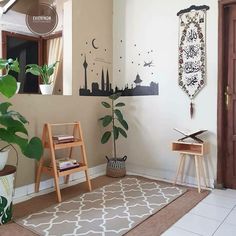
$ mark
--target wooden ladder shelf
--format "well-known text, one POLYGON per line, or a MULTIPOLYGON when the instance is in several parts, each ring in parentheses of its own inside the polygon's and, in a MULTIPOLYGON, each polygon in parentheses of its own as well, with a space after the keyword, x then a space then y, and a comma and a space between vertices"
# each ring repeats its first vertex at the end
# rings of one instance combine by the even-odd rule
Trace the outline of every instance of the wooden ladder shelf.
POLYGON ((88 187, 89 191, 91 191, 91 184, 90 179, 88 173, 88 168, 85 147, 80 122, 74 122, 76 123, 53 124, 48 124, 50 123, 45 124, 43 129, 42 140, 44 148, 48 148, 50 151, 51 165, 46 167, 45 163, 45 159, 43 156, 39 162, 39 163, 36 175, 36 180, 35 191, 39 193, 40 181, 42 173, 49 174, 47 175, 53 176, 57 195, 58 202, 62 202, 59 184, 59 177, 63 175, 66 185, 69 181, 69 176, 74 173, 80 171, 85 171, 86 180, 88 187), (69 158, 73 157, 72 156, 72 152, 74 147, 80 147, 81 153, 81 159, 79 163, 79 167, 75 167, 71 169, 64 170, 60 170, 57 168, 55 150, 70 148, 69 154, 69 158), (73 136, 75 137, 75 141, 71 142, 61 143, 56 143, 53 138, 52 128, 56 126, 73 126, 73 136))

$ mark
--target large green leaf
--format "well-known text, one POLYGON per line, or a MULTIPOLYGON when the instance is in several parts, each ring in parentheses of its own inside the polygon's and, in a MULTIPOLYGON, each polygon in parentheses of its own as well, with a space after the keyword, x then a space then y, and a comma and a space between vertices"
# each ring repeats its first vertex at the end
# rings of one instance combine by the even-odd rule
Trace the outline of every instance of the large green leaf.
POLYGON ((7 114, 8 115, 15 118, 19 119, 23 124, 29 123, 24 116, 23 116, 19 113, 15 111, 11 111, 7 112, 7 114))
POLYGON ((112 116, 108 115, 104 117, 102 122, 103 126, 104 127, 108 126, 112 121, 112 116))
POLYGON ((12 97, 15 93, 17 89, 17 85, 16 81, 14 77, 8 74, 7 75, 1 76, 0 77, 0 92, 5 96, 8 98, 12 97))
POLYGON ((112 133, 109 131, 108 131, 104 133, 101 139, 101 143, 103 144, 107 143, 110 138, 112 133))
POLYGON ((118 119, 118 120, 123 127, 127 130, 128 130, 128 125, 127 123, 124 119, 120 120, 122 119, 118 119))
POLYGON ((41 74, 41 72, 39 68, 37 67, 33 67, 26 69, 26 73, 30 73, 36 76, 40 76, 41 74))
POLYGON ((121 129, 123 128, 118 127, 118 130, 121 135, 126 138, 127 138, 127 132, 126 134, 125 130, 121 129))
POLYGON ((58 61, 56 61, 56 62, 52 64, 47 67, 47 72, 50 77, 54 72, 55 66, 58 65, 56 64, 60 62, 58 61))
POLYGON ((102 102, 102 105, 106 108, 111 108, 110 104, 106 102, 102 102))
POLYGON ((117 93, 116 93, 109 96, 110 99, 115 100, 119 98, 122 94, 121 92, 117 93))
POLYGON ((8 129, 0 128, 0 136, 1 140, 11 144, 17 144, 20 148, 22 152, 24 151, 28 143, 28 138, 24 138, 17 135, 9 131, 8 129))
POLYGON ((20 122, 21 121, 15 120, 10 116, 7 114, 5 114, 0 116, 0 124, 8 129, 8 131, 12 134, 13 134, 17 132, 23 133, 27 135, 28 135, 27 129, 23 126, 25 125, 20 122))
POLYGON ((33 137, 27 145, 23 151, 23 154, 29 158, 36 159, 36 160, 40 160, 41 157, 43 153, 43 148, 42 143, 40 139, 36 137, 33 137))
POLYGON ((0 103, 0 111, 2 114, 6 114, 9 107, 13 105, 12 104, 8 102, 3 102, 5 103, 0 103))
POLYGON ((123 116, 120 110, 116 109, 115 108, 114 112, 119 120, 123 120, 123 116))
POLYGON ((113 127, 114 139, 117 140, 119 136, 119 132, 118 127, 115 126, 113 127))
MULTIPOLYGON (((10 62, 10 65, 9 70, 15 71, 15 72, 19 73, 20 71, 19 63, 17 59, 14 61, 10 62)), ((9 60, 11 60, 10 58, 9 60)))
POLYGON ((125 103, 120 102, 116 104, 115 107, 121 107, 125 106, 125 103))

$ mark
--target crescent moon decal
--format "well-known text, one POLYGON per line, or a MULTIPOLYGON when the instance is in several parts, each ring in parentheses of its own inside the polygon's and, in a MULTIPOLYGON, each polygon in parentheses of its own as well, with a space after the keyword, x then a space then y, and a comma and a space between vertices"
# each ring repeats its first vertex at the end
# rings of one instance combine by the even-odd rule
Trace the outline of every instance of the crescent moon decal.
POLYGON ((97 50, 98 49, 100 48, 95 45, 95 39, 96 41, 95 37, 92 41, 92 44, 93 48, 97 50))

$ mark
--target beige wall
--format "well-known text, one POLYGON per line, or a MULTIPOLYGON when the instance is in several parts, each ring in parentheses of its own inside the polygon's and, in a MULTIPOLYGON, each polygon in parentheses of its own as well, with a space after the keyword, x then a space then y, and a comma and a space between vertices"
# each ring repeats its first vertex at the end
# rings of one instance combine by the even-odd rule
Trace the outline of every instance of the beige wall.
MULTIPOLYGON (((11 101, 14 105, 14 109, 22 113, 30 121, 29 130, 31 135, 36 135, 41 136, 42 129, 44 123, 70 122, 78 120, 81 121, 86 145, 89 168, 105 162, 105 155, 109 155, 112 152, 110 144, 104 145, 100 144, 101 129, 97 119, 104 115, 100 103, 105 98, 93 97, 82 97, 78 95, 79 86, 83 86, 84 73, 82 65, 84 58, 79 55, 85 51, 85 40, 91 41, 92 38, 97 38, 102 45, 112 49, 112 0, 73 0, 73 86, 73 96, 53 96, 31 95, 16 95, 11 101)), ((29 184, 34 182, 34 176, 35 162, 26 158, 23 158, 20 154, 19 167, 17 173, 17 186, 29 184)), ((112 51, 106 55, 106 60, 112 60, 112 51)), ((14 153, 11 152, 10 162, 14 164, 14 153)))

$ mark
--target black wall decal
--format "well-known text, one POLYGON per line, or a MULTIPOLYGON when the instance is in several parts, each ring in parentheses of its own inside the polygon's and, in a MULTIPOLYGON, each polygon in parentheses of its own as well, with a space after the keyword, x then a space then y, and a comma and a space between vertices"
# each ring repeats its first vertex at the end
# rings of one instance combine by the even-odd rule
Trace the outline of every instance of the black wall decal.
POLYGON ((84 87, 79 89, 79 94, 82 96, 108 96, 114 93, 121 92, 123 97, 124 96, 138 96, 155 95, 159 95, 159 87, 158 83, 152 82, 151 82, 149 86, 142 86, 142 79, 141 79, 139 74, 137 74, 136 78, 134 81, 135 86, 132 84, 130 88, 126 83, 124 90, 122 87, 122 89, 116 86, 114 90, 110 81, 108 68, 106 71, 106 75, 105 76, 104 69, 102 69, 101 74, 101 84, 100 86, 98 82, 93 82, 91 85, 91 91, 88 87, 88 76, 87 72, 89 65, 86 60, 86 56, 84 59, 83 65, 84 69, 84 87))
POLYGON ((144 67, 150 67, 154 66, 153 61, 147 62, 144 61, 144 67))
MULTIPOLYGON (((108 60, 106 56, 109 51, 109 49, 103 46, 95 37, 90 40, 85 41, 86 47, 86 51, 81 53, 81 57, 83 58, 84 78, 84 82, 81 86, 78 93, 82 96, 108 96, 116 92, 122 92, 122 96, 140 96, 155 95, 159 95, 159 84, 154 82, 156 77, 155 66, 153 58, 153 50, 150 49, 143 51, 139 48, 137 43, 135 41, 132 45, 136 51, 135 58, 131 58, 129 62, 134 67, 133 70, 137 72, 136 78, 134 74, 133 83, 126 84, 121 88, 113 86, 110 81, 110 77, 109 73, 112 68, 111 66, 112 62, 108 60), (140 74, 144 74, 149 78, 150 84, 145 84, 141 78, 140 74), (93 82, 89 82, 89 77, 95 78, 93 82)), ((119 64, 121 65, 117 65, 116 72, 121 76, 123 76, 123 64, 119 64)), ((123 54, 123 49, 118 56, 120 63, 127 59, 123 54)), ((120 44, 122 48, 124 45, 124 40, 120 38, 120 44)))
POLYGON ((95 39, 96 41, 95 37, 92 41, 92 44, 93 48, 97 50, 98 48, 99 50, 99 47, 95 45, 95 39))
POLYGON ((208 10, 211 8, 209 6, 205 5, 198 6, 194 5, 190 6, 189 8, 181 10, 177 13, 177 17, 178 16, 182 14, 187 13, 193 10, 197 11, 198 10, 208 10))

